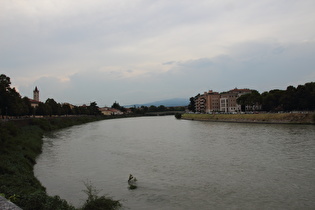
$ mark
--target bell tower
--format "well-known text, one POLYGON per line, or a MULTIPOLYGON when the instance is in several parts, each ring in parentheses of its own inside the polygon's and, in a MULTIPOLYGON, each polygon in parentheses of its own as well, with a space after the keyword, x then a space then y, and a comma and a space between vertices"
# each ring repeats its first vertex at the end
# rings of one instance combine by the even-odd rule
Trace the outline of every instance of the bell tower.
POLYGON ((37 87, 38 86, 36 86, 33 92, 33 100, 38 101, 39 101, 39 91, 37 87))

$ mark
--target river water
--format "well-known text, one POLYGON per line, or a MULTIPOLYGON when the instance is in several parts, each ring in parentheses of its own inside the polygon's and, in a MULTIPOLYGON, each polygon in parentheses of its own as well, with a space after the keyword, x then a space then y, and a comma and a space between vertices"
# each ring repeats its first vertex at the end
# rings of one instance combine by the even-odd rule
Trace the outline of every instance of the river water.
POLYGON ((164 116, 162 117, 146 117, 117 119, 100 121, 73 127, 54 132, 44 137, 43 153, 38 157, 35 167, 35 174, 45 187, 49 195, 58 195, 76 206, 82 205, 86 197, 84 193, 84 182, 90 182, 98 189, 102 190, 99 195, 105 194, 121 201, 125 209, 232 209, 315 209, 315 127, 311 125, 289 125, 211 122, 176 120, 174 116, 164 116), (138 179, 138 188, 134 190, 129 190, 127 180, 130 173, 138 179))

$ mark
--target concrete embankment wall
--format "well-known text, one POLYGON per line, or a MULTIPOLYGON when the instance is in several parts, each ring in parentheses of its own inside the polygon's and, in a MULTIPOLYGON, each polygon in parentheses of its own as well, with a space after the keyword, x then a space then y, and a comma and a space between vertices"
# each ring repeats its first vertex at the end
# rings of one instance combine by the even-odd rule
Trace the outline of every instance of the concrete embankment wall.
POLYGON ((194 120, 214 121, 219 122, 235 122, 258 123, 270 123, 293 124, 315 124, 315 113, 312 112, 308 113, 274 113, 252 114, 183 114, 181 119, 194 120))

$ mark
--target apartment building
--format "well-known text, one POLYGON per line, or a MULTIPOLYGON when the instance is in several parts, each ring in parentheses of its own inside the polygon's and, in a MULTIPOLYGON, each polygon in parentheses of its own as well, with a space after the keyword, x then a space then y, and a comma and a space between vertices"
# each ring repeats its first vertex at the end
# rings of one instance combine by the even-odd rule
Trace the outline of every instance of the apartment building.
POLYGON ((195 102, 196 112, 205 113, 206 111, 206 95, 204 94, 200 95, 199 93, 195 98, 195 102))
POLYGON ((205 112, 207 113, 211 112, 215 112, 220 111, 220 94, 218 92, 214 92, 211 90, 206 93, 204 93, 206 96, 206 107, 205 112))
POLYGON ((211 90, 201 95, 200 94, 195 97, 195 102, 196 112, 204 113, 219 112, 217 111, 229 113, 230 112, 239 112, 241 111, 241 107, 237 102, 237 98, 244 94, 251 93, 251 89, 239 89, 235 88, 235 89, 219 94, 218 92, 214 92, 211 90))

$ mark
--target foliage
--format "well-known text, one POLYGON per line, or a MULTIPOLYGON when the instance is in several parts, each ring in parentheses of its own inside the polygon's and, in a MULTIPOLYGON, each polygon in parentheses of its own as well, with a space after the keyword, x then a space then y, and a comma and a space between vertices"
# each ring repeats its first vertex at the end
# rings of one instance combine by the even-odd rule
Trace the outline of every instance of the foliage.
POLYGON ((10 78, 3 74, 1 74, 0 77, 0 115, 20 116, 22 115, 29 114, 30 110, 29 108, 30 106, 30 102, 22 99, 20 95, 15 89, 10 87, 11 83, 10 78))
POLYGON ((156 106, 152 105, 148 108, 148 112, 157 112, 158 110, 156 106))
POLYGON ((46 106, 47 114, 48 115, 61 115, 61 105, 57 103, 54 99, 48 98, 45 103, 47 107, 46 106))
POLYGON ((315 110, 315 82, 308 83, 303 84, 305 85, 300 85, 296 88, 292 86, 288 86, 286 90, 280 90, 276 89, 265 92, 260 95, 257 91, 253 91, 252 93, 241 96, 237 99, 237 102, 242 105, 250 105, 261 104, 264 111, 269 111, 273 112, 282 111, 308 111, 315 110))
POLYGON ((175 115, 176 120, 177 119, 181 119, 182 115, 183 114, 177 113, 175 115))
POLYGON ((184 106, 174 107, 166 107, 163 105, 156 106, 152 105, 150 107, 146 106, 136 107, 131 107, 130 109, 133 114, 138 115, 150 115, 153 111, 154 113, 163 112, 164 114, 168 114, 173 115, 175 111, 185 111, 185 107, 184 106))
POLYGON ((188 110, 193 111, 191 112, 196 112, 195 103, 195 97, 191 97, 190 100, 190 102, 188 106, 188 110))
POLYGON ((88 107, 88 114, 91 115, 101 115, 101 113, 99 109, 99 107, 98 107, 96 102, 91 102, 89 106, 88 107))
POLYGON ((64 210, 74 210, 75 208, 71 205, 70 205, 63 199, 62 199, 58 196, 49 196, 43 191, 42 190, 38 190, 29 194, 25 194, 19 197, 15 203, 19 206, 23 208, 25 210, 29 209, 30 210, 53 210, 57 209, 64 210))
POLYGON ((98 196, 98 195, 100 191, 95 188, 90 182, 84 182, 84 184, 86 188, 87 189, 82 191, 86 193, 87 197, 88 195, 87 199, 82 208, 82 210, 112 210, 120 208, 121 206, 120 202, 111 198, 104 196, 106 195, 98 196))
POLYGON ((241 105, 242 109, 242 111, 245 111, 245 106, 249 106, 252 107, 256 105, 260 105, 261 103, 261 96, 258 91, 254 90, 252 90, 252 92, 247 94, 241 95, 241 96, 237 98, 237 103, 241 105))
POLYGON ((121 107, 119 103, 115 101, 111 107, 112 108, 119 110, 123 112, 127 111, 125 110, 127 109, 122 106, 121 107))

